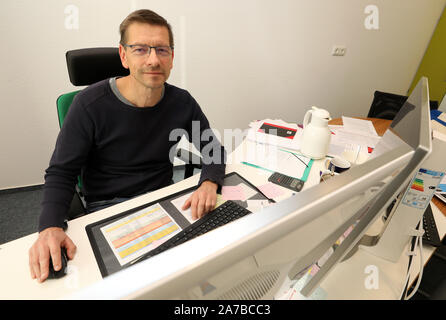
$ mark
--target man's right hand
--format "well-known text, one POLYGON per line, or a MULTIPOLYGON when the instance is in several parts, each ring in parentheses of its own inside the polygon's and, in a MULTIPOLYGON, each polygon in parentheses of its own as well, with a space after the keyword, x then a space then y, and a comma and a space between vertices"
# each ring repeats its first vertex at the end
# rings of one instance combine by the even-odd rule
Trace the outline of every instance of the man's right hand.
POLYGON ((29 266, 32 279, 38 279, 39 282, 43 282, 47 279, 49 272, 49 260, 51 257, 54 268, 57 272, 61 267, 61 247, 65 247, 67 250, 68 259, 73 260, 76 250, 76 246, 66 234, 62 228, 55 227, 51 227, 41 231, 38 238, 29 251, 29 266))

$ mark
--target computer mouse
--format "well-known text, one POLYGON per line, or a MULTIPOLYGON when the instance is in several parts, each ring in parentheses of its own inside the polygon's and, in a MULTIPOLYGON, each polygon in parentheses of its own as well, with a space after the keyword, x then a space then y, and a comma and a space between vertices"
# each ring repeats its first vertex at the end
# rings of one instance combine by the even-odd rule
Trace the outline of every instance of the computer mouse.
POLYGON ((67 268, 68 258, 66 250, 66 248, 61 248, 61 268, 59 271, 55 271, 53 265, 52 260, 50 257, 49 266, 49 270, 48 279, 58 279, 64 277, 67 273, 67 268))

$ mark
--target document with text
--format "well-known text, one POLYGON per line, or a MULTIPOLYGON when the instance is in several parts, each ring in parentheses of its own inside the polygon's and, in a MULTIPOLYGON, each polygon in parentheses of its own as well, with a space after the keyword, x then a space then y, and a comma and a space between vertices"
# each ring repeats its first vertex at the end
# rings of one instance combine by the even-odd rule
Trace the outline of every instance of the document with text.
POLYGON ((154 249, 169 239, 182 230, 169 214, 164 210, 160 204, 157 203, 149 207, 143 209, 103 227, 100 229, 106 240, 120 264, 124 265, 130 262, 144 254, 154 249))

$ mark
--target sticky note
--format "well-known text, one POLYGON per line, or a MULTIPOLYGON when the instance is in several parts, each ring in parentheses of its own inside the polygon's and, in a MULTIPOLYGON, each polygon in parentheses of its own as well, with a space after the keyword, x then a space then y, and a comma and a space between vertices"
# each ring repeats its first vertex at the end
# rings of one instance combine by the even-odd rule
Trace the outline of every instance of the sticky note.
POLYGON ((243 202, 246 198, 245 197, 244 188, 239 185, 237 186, 223 186, 221 191, 223 199, 226 200, 243 200, 243 202))
POLYGON ((250 198, 257 194, 257 191, 253 189, 242 183, 241 182, 238 186, 242 188, 244 193, 245 198, 240 200, 245 201, 250 198))
POLYGON ((281 188, 270 182, 269 182, 266 184, 258 187, 262 192, 265 195, 269 198, 275 198, 280 196, 284 194, 284 192, 281 188))

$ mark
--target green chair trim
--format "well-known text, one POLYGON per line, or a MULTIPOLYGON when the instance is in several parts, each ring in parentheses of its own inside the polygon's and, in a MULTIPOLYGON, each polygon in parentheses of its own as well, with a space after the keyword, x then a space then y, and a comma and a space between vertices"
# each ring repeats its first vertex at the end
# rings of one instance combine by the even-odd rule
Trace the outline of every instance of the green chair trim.
POLYGON ((58 115, 59 123, 60 128, 62 128, 63 123, 67 113, 71 105, 73 100, 77 93, 81 91, 82 90, 77 90, 79 91, 76 91, 60 95, 57 99, 56 103, 57 107, 57 111, 58 115))
MULTIPOLYGON (((77 90, 79 91, 76 91, 60 95, 57 99, 56 103, 59 123, 60 128, 62 128, 63 123, 69 109, 76 94, 80 92, 82 90, 77 90)), ((80 176, 78 176, 78 186, 81 191, 82 189, 82 180, 80 176)))

